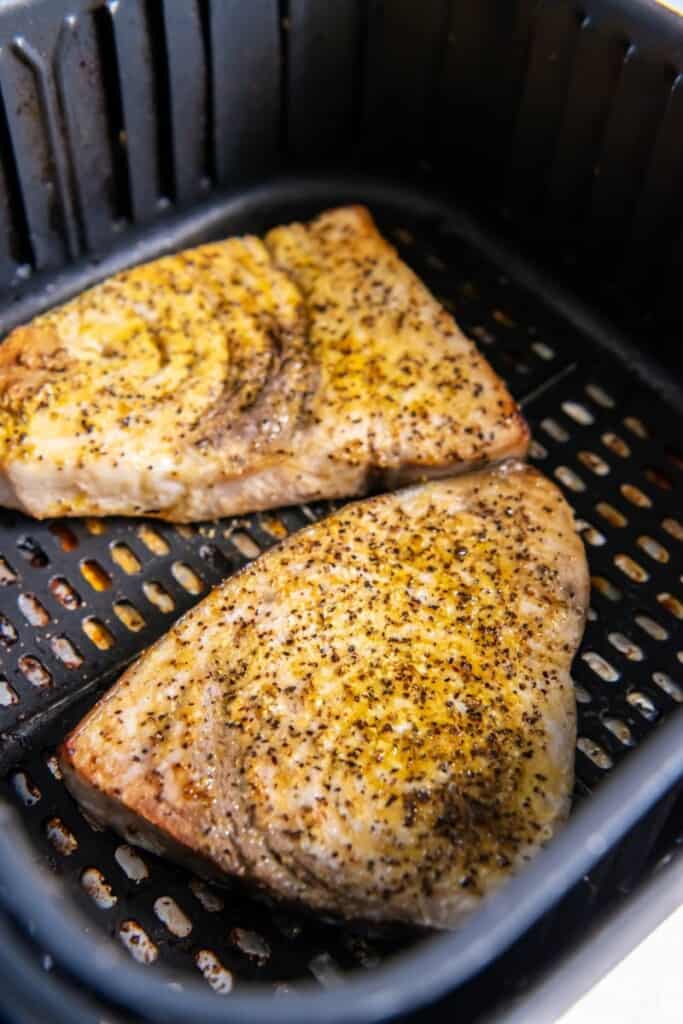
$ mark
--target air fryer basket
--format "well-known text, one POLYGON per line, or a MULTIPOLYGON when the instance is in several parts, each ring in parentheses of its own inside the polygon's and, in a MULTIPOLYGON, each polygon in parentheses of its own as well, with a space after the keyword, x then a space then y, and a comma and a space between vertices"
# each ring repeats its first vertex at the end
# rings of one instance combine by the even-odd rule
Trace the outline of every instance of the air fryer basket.
POLYGON ((43 1, 0 9, 0 266, 2 331, 121 267, 196 242, 311 215, 337 202, 365 201, 401 252, 479 345, 521 403, 533 430, 532 460, 559 483, 576 511, 593 574, 592 610, 574 670, 579 716, 575 812, 561 837, 455 935, 433 939, 336 925, 257 904, 236 885, 220 892, 88 823, 64 789, 52 753, 55 744, 121 669, 213 585, 277 540, 330 511, 329 503, 189 527, 125 519, 34 522, 8 511, 0 515, 0 786, 0 903, 4 908, 0 962, 29 993, 37 943, 49 969, 40 983, 53 1020, 119 1019, 128 1010, 152 1020, 375 1021, 417 1008, 453 988, 464 994, 494 970, 500 991, 547 947, 579 933, 617 890, 632 887, 675 832, 683 789, 681 518, 680 501, 683 397, 658 340, 675 324, 669 289, 680 227, 674 189, 683 154, 672 145, 683 115, 676 64, 683 32, 674 16, 646 4, 557 2, 300 0, 43 1), (622 332, 576 297, 576 288, 634 329, 622 332), (569 291, 519 251, 525 247, 575 287, 569 291))

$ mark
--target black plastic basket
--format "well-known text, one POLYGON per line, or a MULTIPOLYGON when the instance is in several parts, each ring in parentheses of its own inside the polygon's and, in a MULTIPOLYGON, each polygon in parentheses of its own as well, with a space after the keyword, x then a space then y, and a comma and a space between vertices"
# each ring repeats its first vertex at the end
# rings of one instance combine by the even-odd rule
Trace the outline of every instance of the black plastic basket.
POLYGON ((135 860, 112 833, 94 830, 62 787, 52 755, 53 746, 122 667, 214 584, 283 535, 328 512, 329 503, 181 529, 137 520, 34 522, 7 511, 0 518, 0 787, 0 965, 7 980, 4 1013, 14 1020, 316 1022, 477 1018, 523 997, 554 951, 576 950, 583 934, 670 853, 683 829, 683 629, 681 480, 683 392, 672 342, 681 326, 675 285, 683 257, 683 20, 647 0, 613 2, 414 0, 109 0, 38 0, 0 6, 0 329, 4 331, 121 267, 209 238, 266 228, 347 200, 367 203, 384 231, 482 349, 524 407, 534 435, 530 457, 562 486, 581 523, 594 583, 591 615, 574 671, 579 712, 575 811, 561 836, 454 934, 417 942, 267 910, 236 886, 223 894, 200 886, 181 870, 144 853, 135 860))

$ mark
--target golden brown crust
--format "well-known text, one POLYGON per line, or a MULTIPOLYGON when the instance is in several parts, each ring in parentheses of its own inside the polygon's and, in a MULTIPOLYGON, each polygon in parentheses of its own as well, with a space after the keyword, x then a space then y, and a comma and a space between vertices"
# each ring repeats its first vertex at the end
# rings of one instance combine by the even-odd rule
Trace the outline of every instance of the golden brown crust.
POLYGON ((527 451, 528 431, 507 389, 447 313, 383 239, 364 207, 350 207, 326 212, 310 223, 274 229, 263 241, 249 236, 205 245, 121 273, 11 334, 0 350, 0 501, 37 515, 149 514, 177 522, 240 513, 302 501, 364 493, 369 487, 454 472, 527 451))
POLYGON ((92 812, 102 793, 143 822, 196 852, 218 870, 241 875, 278 897, 352 917, 450 926, 546 842, 568 811, 573 775, 575 712, 569 669, 583 626, 588 597, 586 559, 568 507, 555 487, 534 470, 514 462, 499 469, 429 484, 350 506, 282 543, 215 591, 135 664, 67 740, 62 757, 92 812))

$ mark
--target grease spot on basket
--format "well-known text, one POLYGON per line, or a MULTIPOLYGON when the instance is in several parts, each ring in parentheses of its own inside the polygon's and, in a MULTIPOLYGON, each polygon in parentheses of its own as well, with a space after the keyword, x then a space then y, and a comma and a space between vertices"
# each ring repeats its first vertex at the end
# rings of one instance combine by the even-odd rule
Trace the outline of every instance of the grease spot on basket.
POLYGON ((64 577, 54 577, 49 584, 49 589, 55 599, 67 610, 73 610, 79 607, 82 602, 79 594, 64 577))
POLYGON ((214 952, 208 949, 199 949, 195 955, 195 963, 205 979, 211 987, 217 994, 226 995, 233 989, 233 978, 231 972, 223 965, 214 952))
POLYGON ((610 525, 616 528, 622 528, 626 526, 628 522, 627 518, 618 510, 608 503, 604 502, 598 502, 595 507, 600 516, 610 525))
POLYGON ((630 456, 631 452, 629 446, 623 439, 613 432, 607 432, 602 435, 601 440, 608 449, 621 458, 626 458, 630 456))
POLYGON ((181 587, 189 593, 193 595, 198 595, 202 590, 204 586, 203 582, 196 572, 184 562, 174 562, 171 568, 172 574, 181 587))
POLYGON ((230 933, 230 940, 236 948, 246 956, 255 961, 260 965, 265 964, 270 957, 270 948, 267 942, 256 932, 237 927, 232 929, 230 933))
POLYGON ((129 575, 137 574, 141 569, 141 563, 129 546, 123 542, 118 541, 112 544, 110 548, 112 560, 125 573, 129 575))
POLYGON ((9 564, 4 557, 0 556, 0 586, 7 586, 17 581, 17 574, 9 564))
POLYGON ((33 806, 39 802, 42 795, 40 789, 24 771, 17 771, 11 775, 11 781, 14 791, 24 805, 28 807, 33 806))
POLYGON ((653 680, 658 687, 677 703, 683 703, 683 688, 666 673, 658 671, 652 674, 653 680))
POLYGON ((171 897, 165 896, 156 899, 153 905, 154 912, 157 917, 174 936, 181 938, 186 938, 192 931, 192 922, 171 897))
POLYGON ((683 619, 683 605, 679 599, 666 591, 661 593, 657 594, 657 601, 677 619, 683 619))
POLYGON ((121 942, 133 958, 139 963, 148 965, 156 961, 158 954, 158 948, 137 921, 130 919, 121 922, 118 932, 121 942))
POLYGON ((146 864, 136 850, 128 844, 124 844, 117 847, 114 854, 115 859, 121 869, 130 880, 136 883, 142 882, 149 877, 149 871, 146 864))
POLYGON ((645 493, 635 486, 627 483, 621 485, 620 489, 623 496, 632 504, 641 508, 650 508, 652 505, 652 501, 645 493))
POLYGON ((643 660, 644 656, 642 649, 627 637, 618 632, 611 632, 608 636, 609 642, 622 654, 631 661, 639 661, 643 660))
POLYGON ((163 556, 169 553, 170 547, 166 540, 155 530, 146 524, 144 524, 137 529, 137 535, 150 552, 157 556, 163 556))
POLYGON ((77 549, 79 544, 78 538, 72 529, 64 523, 59 522, 50 524, 49 529, 58 542, 62 550, 68 553, 77 549))
POLYGON ((555 468, 554 474, 565 487, 575 492, 581 492, 585 490, 586 486, 582 479, 570 468, 562 465, 555 468))
POLYGON ((175 607, 175 603, 172 597, 164 587, 157 581, 144 581, 142 589, 148 601, 162 612, 167 614, 173 611, 175 607))
POLYGON ((584 653, 580 656, 589 666, 593 672, 605 681, 609 682, 613 682, 619 679, 619 673, 609 662, 596 652, 589 651, 584 653))
POLYGON ((132 632, 139 632, 146 624, 145 619, 132 602, 125 600, 121 600, 114 603, 113 608, 115 613, 121 622, 132 632))
POLYGON ((82 664, 83 659, 80 653, 66 636, 61 635, 51 638, 50 643, 51 649, 56 656, 67 668, 72 669, 78 668, 82 664))
POLYGON ((639 691, 631 691, 626 698, 629 705, 633 707, 645 718, 650 721, 656 718, 658 714, 657 708, 648 696, 639 691))
POLYGON ((117 897, 113 892, 108 882, 100 870, 94 867, 89 867, 84 870, 81 876, 81 885, 85 891, 99 909, 106 910, 111 909, 117 902, 117 897))
POLYGON ((78 848, 78 841, 71 831, 69 830, 60 817, 56 816, 48 820, 45 826, 45 832, 48 840, 56 851, 63 856, 71 856, 78 848))
POLYGON ((19 609, 30 624, 36 626, 46 626, 50 621, 50 617, 46 610, 38 599, 34 594, 29 593, 27 594, 20 594, 17 600, 19 609))
POLYGON ((82 621, 82 628, 84 632, 95 646, 100 650, 107 650, 114 646, 115 641, 113 636, 107 628, 99 619, 92 617, 88 617, 82 621))
POLYGON ((224 902, 221 896, 202 881, 196 878, 192 878, 189 883, 189 888, 195 897, 206 911, 210 913, 221 912, 224 908, 224 902))
POLYGON ((592 472, 599 476, 605 476, 609 474, 610 468, 608 464, 598 455, 590 451, 580 451, 577 458, 592 472))
POLYGON ((95 559, 87 559, 82 561, 80 566, 81 572, 85 580, 95 591, 100 592, 110 588, 112 581, 110 575, 95 559))
POLYGON ((16 704, 19 702, 19 698, 16 692, 6 679, 0 676, 0 707, 8 707, 16 704))
POLYGON ((45 666, 41 663, 37 657, 30 655, 24 655, 18 660, 19 667, 26 679, 34 686, 41 689, 50 687, 53 682, 52 675, 45 666))
POLYGON ((611 768, 613 764, 612 758, 609 755, 598 743, 591 739, 586 737, 579 737, 577 741, 577 748, 597 766, 603 770, 607 770, 611 768))
POLYGON ((629 556, 620 552, 613 559, 615 565, 627 576, 633 581, 640 584, 646 582, 649 578, 649 573, 638 563, 629 556))

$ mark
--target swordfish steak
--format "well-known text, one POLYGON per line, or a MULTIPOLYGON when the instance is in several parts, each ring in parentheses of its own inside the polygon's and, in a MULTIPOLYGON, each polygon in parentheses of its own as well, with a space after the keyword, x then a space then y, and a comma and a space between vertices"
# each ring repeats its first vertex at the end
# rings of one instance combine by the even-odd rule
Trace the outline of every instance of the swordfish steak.
POLYGON ((329 210, 310 223, 277 228, 262 240, 250 236, 204 245, 122 272, 12 333, 0 347, 0 503, 38 517, 80 515, 151 515, 178 522, 237 514, 316 499, 365 494, 367 490, 455 472, 526 452, 529 431, 505 386, 452 319, 379 233, 364 207, 329 210))
POLYGON ((587 565, 569 508, 555 486, 532 468, 514 462, 459 478, 432 482, 351 505, 289 538, 212 592, 133 665, 65 740, 59 752, 68 786, 89 813, 120 830, 131 841, 173 857, 211 877, 238 875, 272 897, 345 917, 450 928, 544 844, 568 813, 573 780, 575 705, 569 667, 582 634, 588 598, 587 565))

